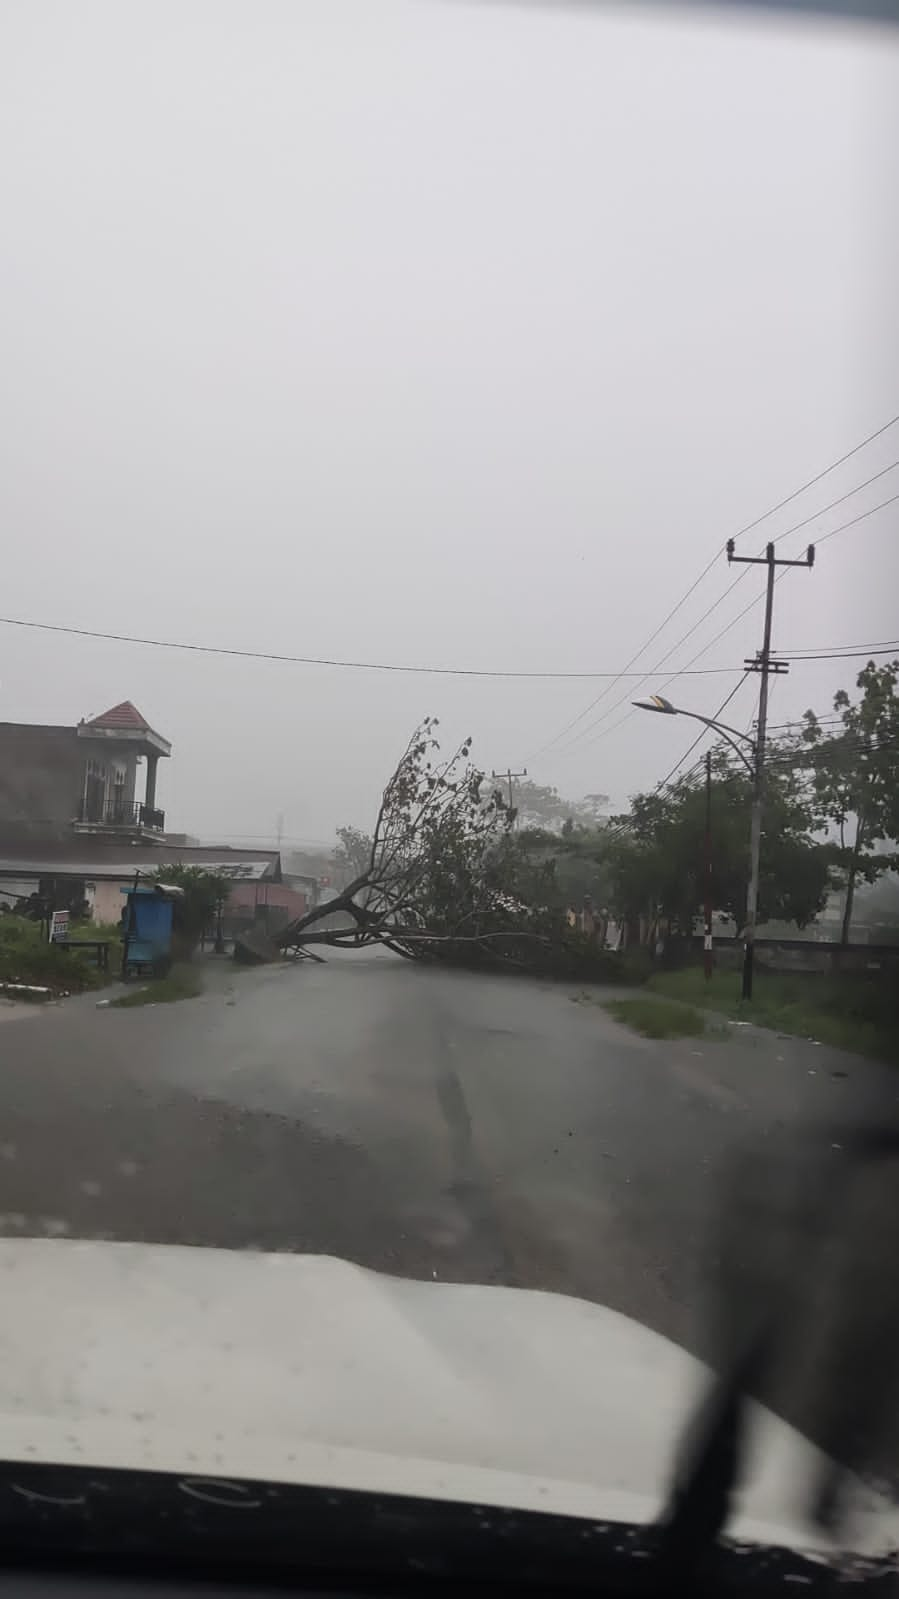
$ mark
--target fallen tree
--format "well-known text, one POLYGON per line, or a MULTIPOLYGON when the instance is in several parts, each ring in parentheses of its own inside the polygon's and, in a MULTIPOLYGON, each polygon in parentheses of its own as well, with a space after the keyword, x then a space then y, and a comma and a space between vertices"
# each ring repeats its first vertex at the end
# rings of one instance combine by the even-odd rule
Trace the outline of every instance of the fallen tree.
POLYGON ((372 835, 353 834, 353 849, 361 868, 336 897, 298 917, 277 935, 281 950, 312 955, 316 946, 357 949, 377 943, 410 960, 437 960, 548 971, 556 965, 553 955, 574 941, 562 915, 540 898, 541 877, 530 869, 526 894, 523 890, 522 853, 512 829, 515 816, 498 788, 469 760, 471 741, 467 738, 447 760, 440 757, 436 719, 428 718, 416 729, 385 788, 372 835))

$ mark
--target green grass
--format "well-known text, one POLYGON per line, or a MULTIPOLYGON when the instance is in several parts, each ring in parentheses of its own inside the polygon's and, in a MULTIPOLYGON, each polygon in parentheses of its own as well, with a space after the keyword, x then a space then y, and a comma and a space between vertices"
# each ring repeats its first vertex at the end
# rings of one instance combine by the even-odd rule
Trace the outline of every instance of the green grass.
POLYGON ((644 1036, 655 1039, 700 1036, 708 1031, 706 1017, 695 1007, 664 999, 643 995, 636 997, 603 1001, 601 1007, 616 1019, 628 1025, 644 1036))
POLYGON ((108 975, 100 971, 86 958, 73 951, 64 950, 48 943, 39 923, 18 915, 4 914, 0 916, 0 983, 21 984, 47 988, 54 994, 68 994, 101 987, 110 979, 108 975))
POLYGON ((700 967, 680 971, 659 973, 650 978, 645 988, 653 994, 709 1010, 779 1032, 814 1039, 833 1046, 899 1064, 899 1010, 894 973, 773 973, 756 969, 752 1002, 740 999, 741 977, 739 970, 717 971, 708 982, 700 967))
POLYGON ((169 1003, 196 997, 202 992, 202 983, 197 972, 188 965, 177 965, 163 977, 149 980, 147 984, 131 990, 111 1001, 111 1008, 133 1008, 146 1005, 169 1003))

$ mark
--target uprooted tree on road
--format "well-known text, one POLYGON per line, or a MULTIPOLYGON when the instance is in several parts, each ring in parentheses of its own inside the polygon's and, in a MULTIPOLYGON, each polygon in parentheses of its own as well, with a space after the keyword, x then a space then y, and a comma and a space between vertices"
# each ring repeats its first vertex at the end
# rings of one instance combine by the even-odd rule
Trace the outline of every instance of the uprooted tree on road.
MULTIPOLYGON (((469 759, 471 741, 467 738, 449 758, 440 758, 436 719, 428 718, 416 729, 384 791, 364 865, 338 895, 301 916, 278 934, 281 948, 303 950, 316 945, 352 948, 379 943, 408 958, 483 959, 521 966, 536 964, 552 942, 561 918, 541 906, 540 885, 523 856, 511 827, 514 816, 498 790, 469 759)), ((355 845, 366 835, 353 833, 355 845)))

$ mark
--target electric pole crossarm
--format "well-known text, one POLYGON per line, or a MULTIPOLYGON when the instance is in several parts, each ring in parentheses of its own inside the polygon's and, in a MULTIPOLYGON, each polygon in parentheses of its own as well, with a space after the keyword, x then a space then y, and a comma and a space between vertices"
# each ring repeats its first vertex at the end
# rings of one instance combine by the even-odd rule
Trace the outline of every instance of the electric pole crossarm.
POLYGON ((510 811, 514 810, 513 785, 516 780, 528 775, 526 768, 514 773, 509 767, 503 772, 498 772, 493 770, 491 775, 495 780, 506 780, 508 796, 508 805, 510 811))
POLYGON ((765 555, 752 557, 736 555, 734 542, 732 538, 727 544, 727 554, 728 564, 744 564, 775 565, 785 567, 813 567, 815 558, 815 548, 814 544, 809 544, 805 557, 798 559, 778 558, 774 556, 774 542, 767 544, 765 555))

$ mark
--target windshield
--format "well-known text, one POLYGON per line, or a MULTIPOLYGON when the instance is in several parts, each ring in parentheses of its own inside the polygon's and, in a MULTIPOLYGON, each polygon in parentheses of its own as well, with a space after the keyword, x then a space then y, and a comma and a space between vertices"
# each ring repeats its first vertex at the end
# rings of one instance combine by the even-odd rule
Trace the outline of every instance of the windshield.
POLYGON ((11 1461, 370 1491, 647 1527, 679 1512, 768 1545, 896 1544, 899 1289, 895 1261, 899 931, 899 569, 897 38, 886 25, 796 12, 422 0, 189 0, 181 5, 7 0, 0 19, 2 665, 0 723, 0 1263, 13 1287, 0 1321, 5 1448, 11 1461))

